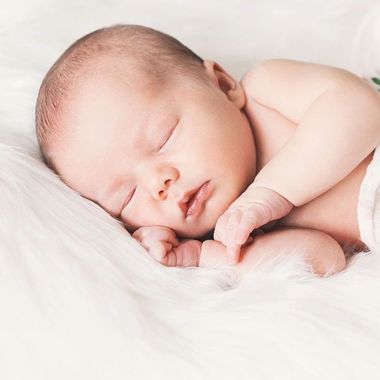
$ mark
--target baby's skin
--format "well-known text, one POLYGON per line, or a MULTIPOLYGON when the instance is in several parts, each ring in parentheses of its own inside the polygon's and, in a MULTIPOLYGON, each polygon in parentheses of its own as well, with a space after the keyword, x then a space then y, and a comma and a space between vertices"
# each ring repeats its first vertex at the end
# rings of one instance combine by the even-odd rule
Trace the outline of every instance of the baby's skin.
MULTIPOLYGON (((248 72, 241 82, 248 97, 245 113, 249 116, 256 141, 258 174, 252 183, 229 207, 217 221, 214 233, 214 241, 176 240, 175 234, 164 227, 142 227, 133 234, 160 263, 170 266, 182 266, 197 265, 207 267, 229 263, 237 263, 244 268, 250 267, 251 256, 270 256, 280 249, 291 254, 296 242, 304 242, 306 259, 315 273, 323 275, 341 270, 345 264, 344 251, 337 241, 325 232, 302 226, 302 221, 309 220, 306 205, 321 197, 327 208, 333 209, 330 204, 340 199, 345 208, 339 210, 346 220, 346 239, 358 240, 356 205, 358 189, 374 149, 380 143, 380 97, 366 82, 349 72, 330 67, 285 60, 271 60, 248 72), (274 134, 276 129, 268 125, 258 125, 251 121, 258 121, 258 108, 267 112, 277 112, 277 135, 286 134, 286 129, 281 130, 280 114, 285 123, 297 129, 291 138, 284 138, 282 142, 274 134), (269 223, 272 227, 279 220, 278 227, 254 238, 250 234, 269 223), (299 227, 297 231, 290 225, 280 223, 288 218, 299 227), (302 205, 306 211, 302 214, 294 210, 302 205), (282 145, 277 151, 273 148, 276 144, 282 145), (244 257, 239 262, 240 250, 244 257)), ((319 213, 326 213, 326 209, 320 206, 319 213)), ((314 213, 318 211, 314 206, 314 213)))
POLYGON ((72 98, 70 111, 65 117, 70 127, 65 132, 68 136, 48 152, 54 159, 57 172, 68 185, 96 203, 121 221, 158 261, 165 265, 187 266, 194 265, 213 267, 216 251, 222 262, 237 263, 247 266, 251 256, 282 250, 290 252, 296 242, 303 242, 308 259, 316 273, 331 273, 342 268, 344 253, 337 241, 342 240, 359 240, 356 216, 357 193, 371 155, 380 141, 380 97, 370 85, 350 72, 327 66, 283 59, 274 59, 260 63, 245 74, 240 82, 236 81, 215 61, 206 60, 202 63, 210 84, 202 89, 182 81, 173 87, 153 89, 123 79, 125 68, 113 62, 111 74, 101 76, 102 80, 85 80, 72 98), (211 194, 195 215, 187 215, 187 193, 205 183, 209 183, 211 194), (338 218, 322 218, 335 208, 338 218), (214 241, 205 240, 213 230, 214 241), (265 234, 255 236, 255 230, 264 230, 265 234))
MULTIPOLYGON (((298 251, 313 273, 319 276, 328 276, 340 271, 345 268, 345 256, 339 244, 330 236, 323 232, 311 229, 289 228, 275 228, 265 234, 260 230, 255 231, 255 238, 251 237, 242 246, 240 260, 236 267, 237 272, 241 274, 249 273, 253 267, 264 263, 280 254, 285 255, 291 255, 298 251)), ((137 239, 155 260, 166 266, 173 267, 202 267, 213 269, 228 263, 228 259, 226 247, 218 241, 208 240, 202 242, 198 240, 188 239, 179 240, 171 229, 160 226, 143 227, 134 232, 133 237, 137 239)))

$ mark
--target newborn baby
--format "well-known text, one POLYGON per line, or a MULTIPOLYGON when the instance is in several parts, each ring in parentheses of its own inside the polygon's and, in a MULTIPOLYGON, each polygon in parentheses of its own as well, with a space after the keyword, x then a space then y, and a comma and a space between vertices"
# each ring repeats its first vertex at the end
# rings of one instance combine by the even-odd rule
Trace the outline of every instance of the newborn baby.
POLYGON ((343 69, 283 59, 271 59, 255 65, 238 82, 215 61, 202 59, 174 38, 152 29, 136 25, 115 25, 86 35, 69 47, 46 74, 39 92, 36 108, 36 132, 44 161, 70 187, 97 204, 122 223, 155 259, 167 266, 196 266, 213 267, 227 263, 237 263, 243 272, 259 261, 277 255, 280 251, 291 254, 295 248, 301 249, 314 272, 322 275, 339 271, 345 267, 344 250, 363 250, 379 242, 379 210, 375 216, 374 202, 380 175, 375 166, 380 160, 377 147, 380 141, 380 96, 365 81, 343 69), (372 222, 377 215, 377 226, 372 222))

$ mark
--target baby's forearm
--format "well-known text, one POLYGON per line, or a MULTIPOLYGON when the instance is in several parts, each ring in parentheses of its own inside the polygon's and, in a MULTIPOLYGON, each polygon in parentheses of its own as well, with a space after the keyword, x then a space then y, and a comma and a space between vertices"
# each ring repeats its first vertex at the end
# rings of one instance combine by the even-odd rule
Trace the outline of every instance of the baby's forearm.
MULTIPOLYGON (((284 229, 280 230, 276 230, 256 236, 252 244, 242 248, 240 261, 235 267, 238 272, 242 274, 251 271, 254 266, 269 260, 280 254, 290 255, 300 251, 304 256, 305 263, 309 264, 314 273, 321 276, 338 272, 345 268, 345 259, 344 252, 336 241, 328 235, 320 231, 305 229, 284 229)), ((227 254, 226 247, 218 241, 208 240, 202 243, 199 261, 199 266, 209 268, 214 268, 223 265, 227 263, 227 254)))
POLYGON ((328 190, 349 174, 380 142, 380 96, 367 83, 356 81, 338 85, 328 90, 314 101, 301 119, 293 136, 282 149, 257 175, 250 187, 264 187, 274 190, 296 206, 304 204, 328 190))

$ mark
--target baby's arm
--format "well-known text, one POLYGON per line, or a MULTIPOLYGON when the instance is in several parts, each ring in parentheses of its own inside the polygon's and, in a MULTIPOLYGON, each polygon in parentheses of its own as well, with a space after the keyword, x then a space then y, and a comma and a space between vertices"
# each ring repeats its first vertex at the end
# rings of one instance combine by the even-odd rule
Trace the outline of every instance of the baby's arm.
MULTIPOLYGON (((345 256, 340 246, 332 237, 320 231, 309 229, 290 228, 280 227, 266 233, 257 234, 252 244, 252 238, 242 249, 241 259, 236 268, 240 274, 249 272, 253 267, 280 254, 290 255, 299 252, 304 255, 304 259, 315 273, 322 276, 340 271, 345 268, 345 256)), ((215 240, 207 240, 203 242, 188 239, 178 240, 173 231, 166 227, 160 226, 149 226, 141 228, 134 232, 133 237, 137 239, 153 258, 165 266, 197 266, 209 268, 214 268, 228 263, 226 246, 215 240)))
POLYGON ((261 63, 245 75, 241 82, 247 95, 248 109, 258 105, 273 109, 292 121, 297 127, 293 135, 283 147, 259 172, 252 183, 239 198, 237 198, 219 218, 215 226, 214 239, 223 243, 227 248, 232 261, 237 261, 240 251, 240 245, 245 242, 250 232, 255 229, 289 214, 294 206, 300 206, 310 201, 331 188, 350 173, 380 143, 380 96, 368 83, 348 71, 332 67, 282 59, 273 59, 261 63))
POLYGON ((249 101, 254 102, 277 111, 297 125, 297 129, 292 137, 276 156, 271 159, 258 174, 250 187, 259 187, 272 189, 296 206, 303 205, 331 188, 350 173, 380 142, 380 96, 370 85, 360 78, 345 70, 327 66, 283 59, 273 59, 264 62, 255 67, 246 74, 241 81, 249 101))
MULTIPOLYGON (((242 249, 240 262, 235 267, 239 273, 247 273, 255 266, 272 259, 281 253, 286 255, 290 255, 299 252, 303 253, 305 262, 309 264, 314 273, 320 276, 326 276, 340 271, 344 269, 346 264, 344 253, 341 247, 332 237, 325 233, 317 230, 294 228, 278 228, 266 233, 256 236, 253 242, 242 249)), ((214 240, 208 240, 202 243, 199 265, 202 267, 213 268, 227 263, 227 251, 225 246, 219 242, 214 240)))

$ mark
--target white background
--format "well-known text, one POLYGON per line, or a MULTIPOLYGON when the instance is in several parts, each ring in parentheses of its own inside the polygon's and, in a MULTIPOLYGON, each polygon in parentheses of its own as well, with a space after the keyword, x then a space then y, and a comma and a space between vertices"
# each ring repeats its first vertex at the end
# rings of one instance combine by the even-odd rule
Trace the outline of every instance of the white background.
POLYGON ((258 268, 240 282, 233 272, 225 269, 217 270, 166 268, 153 261, 117 222, 95 204, 81 197, 66 186, 43 165, 34 154, 36 147, 30 140, 17 138, 11 144, 2 132, 20 132, 34 138, 34 106, 40 82, 49 68, 62 52, 79 37, 98 28, 120 22, 143 24, 173 35, 204 58, 215 59, 237 79, 254 64, 264 59, 281 57, 316 62, 343 67, 363 76, 380 75, 380 9, 378 0, 333 0, 139 1, 111 1, 1 0, 0 8, 0 380, 30 380, 219 379, 359 380, 379 378, 380 316, 380 254, 357 255, 345 271, 326 279, 312 278, 295 256, 286 261, 258 268), (27 146, 27 150, 18 149, 19 145, 27 146))
POLYGON ((34 105, 40 82, 49 68, 63 51, 78 38, 98 28, 117 23, 143 24, 171 34, 204 58, 214 59, 238 79, 253 65, 259 61, 270 58, 289 58, 338 66, 360 73, 373 73, 379 60, 378 37, 379 33, 379 0, 224 0, 168 0, 164 1, 146 0, 95 0, 91 1, 77 0, 2 0, 0 12, 0 130, 24 131, 29 132, 33 130, 34 105))

